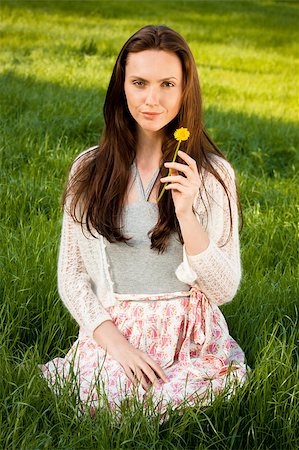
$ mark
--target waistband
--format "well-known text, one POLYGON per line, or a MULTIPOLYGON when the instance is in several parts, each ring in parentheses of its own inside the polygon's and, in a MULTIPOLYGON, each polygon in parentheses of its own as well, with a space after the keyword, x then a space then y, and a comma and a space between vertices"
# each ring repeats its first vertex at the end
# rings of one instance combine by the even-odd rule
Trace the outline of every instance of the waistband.
POLYGON ((168 293, 150 294, 144 295, 146 294, 114 294, 116 300, 119 301, 149 301, 168 300, 182 297, 186 297, 190 296, 191 290, 187 291, 180 291, 168 293))

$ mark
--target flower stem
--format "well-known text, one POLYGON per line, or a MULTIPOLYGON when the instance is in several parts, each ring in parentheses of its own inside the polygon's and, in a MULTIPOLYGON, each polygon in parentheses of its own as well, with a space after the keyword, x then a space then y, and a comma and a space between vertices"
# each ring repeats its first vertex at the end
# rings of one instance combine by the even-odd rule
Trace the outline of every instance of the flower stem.
MULTIPOLYGON (((180 146, 181 141, 182 140, 178 141, 177 148, 176 146, 175 152, 173 157, 172 162, 175 162, 180 146)), ((157 204, 159 202, 163 195, 166 187, 168 183, 167 181, 164 185, 162 190, 157 200, 157 204)), ((171 176, 172 172, 170 168, 167 176, 171 176)))

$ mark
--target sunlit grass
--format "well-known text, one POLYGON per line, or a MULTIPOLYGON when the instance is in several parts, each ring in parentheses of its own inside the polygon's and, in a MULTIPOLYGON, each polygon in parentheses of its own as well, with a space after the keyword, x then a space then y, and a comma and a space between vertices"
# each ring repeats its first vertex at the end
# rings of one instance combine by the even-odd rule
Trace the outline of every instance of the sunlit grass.
POLYGON ((83 1, 2 1, 0 33, 1 169, 1 238, 0 369, 0 448, 106 448, 239 449, 292 449, 298 446, 296 430, 299 421, 298 390, 298 258, 296 244, 298 237, 298 83, 295 76, 298 71, 298 4, 291 2, 264 2, 176 1, 151 1, 83 1), (71 161, 84 148, 96 144, 103 125, 102 106, 112 67, 120 47, 133 32, 147 23, 164 23, 178 30, 188 40, 197 62, 204 98, 206 124, 212 136, 236 168, 244 211, 244 229, 241 235, 243 270, 243 281, 234 302, 222 307, 232 335, 245 351, 252 373, 249 381, 229 402, 220 396, 210 408, 185 410, 183 415, 174 412, 165 424, 159 425, 159 418, 148 419, 140 412, 127 411, 121 423, 114 423, 109 412, 102 410, 93 419, 87 415, 78 418, 75 402, 68 396, 56 397, 38 375, 37 365, 54 357, 64 355, 76 337, 78 329, 59 299, 56 286, 57 256, 61 222, 60 198, 71 161))

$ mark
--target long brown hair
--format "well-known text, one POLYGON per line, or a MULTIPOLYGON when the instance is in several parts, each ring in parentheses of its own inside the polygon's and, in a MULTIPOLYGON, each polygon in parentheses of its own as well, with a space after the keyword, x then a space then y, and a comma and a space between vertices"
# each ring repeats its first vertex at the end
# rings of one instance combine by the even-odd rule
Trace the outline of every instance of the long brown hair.
MULTIPOLYGON (((159 174, 166 177, 167 171, 163 163, 172 159, 174 148, 173 132, 182 125, 190 130, 190 138, 180 147, 196 161, 200 171, 202 167, 214 175, 223 187, 227 195, 230 212, 230 220, 232 229, 231 206, 228 190, 222 178, 211 162, 211 154, 224 156, 211 139, 204 128, 202 120, 202 101, 198 76, 195 62, 189 46, 179 33, 163 25, 149 25, 142 28, 129 38, 120 51, 115 64, 107 91, 104 106, 104 115, 105 125, 99 145, 96 149, 86 153, 79 159, 64 194, 64 204, 70 195, 70 212, 74 220, 78 222, 95 238, 97 233, 102 235, 110 242, 128 242, 129 237, 123 235, 121 224, 122 214, 131 167, 136 155, 136 127, 135 122, 128 109, 124 89, 126 60, 130 52, 139 52, 150 49, 161 50, 175 53, 181 61, 183 73, 183 90, 180 110, 176 117, 164 127, 164 140, 162 146, 162 163, 159 174)), ((171 232, 177 232, 182 243, 183 241, 170 192, 166 191, 158 204, 159 216, 157 223, 150 233, 151 247, 161 252, 166 249, 171 232)))

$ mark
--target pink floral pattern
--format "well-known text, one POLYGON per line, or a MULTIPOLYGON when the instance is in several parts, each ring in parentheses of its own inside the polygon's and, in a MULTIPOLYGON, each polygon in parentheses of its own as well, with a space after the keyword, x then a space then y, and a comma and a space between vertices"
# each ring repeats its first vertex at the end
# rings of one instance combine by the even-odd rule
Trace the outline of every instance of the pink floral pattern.
POLYGON ((230 336, 226 322, 220 310, 215 304, 211 304, 198 289, 192 288, 189 296, 168 299, 153 300, 150 296, 143 300, 133 301, 120 301, 115 305, 107 309, 113 319, 115 324, 132 345, 147 353, 162 367, 169 379, 168 383, 160 382, 158 387, 152 387, 146 392, 141 385, 135 387, 127 377, 121 365, 110 357, 93 339, 85 335, 84 331, 80 330, 78 338, 64 358, 56 358, 41 367, 42 373, 56 394, 67 383, 77 387, 77 396, 82 408, 88 407, 92 413, 98 408, 108 404, 111 409, 117 412, 123 400, 135 396, 144 403, 149 397, 160 414, 165 413, 169 404, 174 409, 186 402, 191 406, 199 402, 203 405, 209 404, 216 394, 225 390, 231 395, 237 386, 244 384, 248 371, 244 361, 244 354, 234 339, 230 336))

